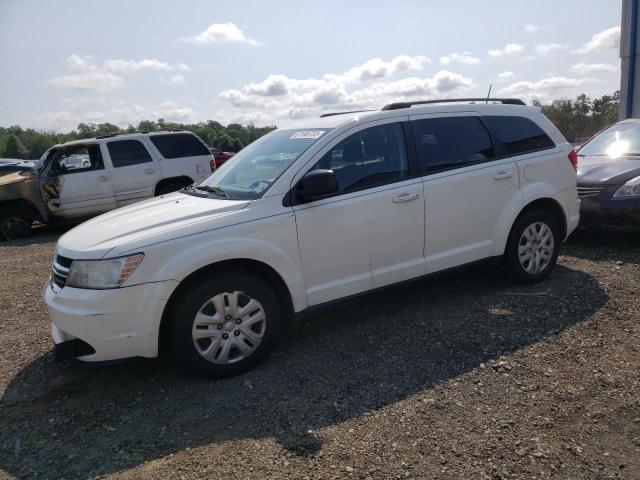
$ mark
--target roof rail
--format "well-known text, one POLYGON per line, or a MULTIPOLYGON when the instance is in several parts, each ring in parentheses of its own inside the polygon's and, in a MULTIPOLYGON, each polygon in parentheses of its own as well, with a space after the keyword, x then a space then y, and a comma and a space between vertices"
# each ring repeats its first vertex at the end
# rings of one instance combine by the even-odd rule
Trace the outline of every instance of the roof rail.
POLYGON ((319 118, 321 118, 339 115, 345 114, 356 113, 375 111, 371 109, 366 110, 347 111, 341 112, 334 112, 322 114, 319 118))
POLYGON ((115 133, 108 133, 110 134, 105 134, 96 136, 95 138, 98 139, 111 138, 119 135, 121 134, 115 133))
POLYGON ((498 102, 503 104, 516 105, 527 105, 523 100, 516 98, 486 98, 469 98, 447 99, 431 100, 407 102, 398 102, 385 105, 381 110, 394 110, 408 108, 414 105, 416 105, 446 103, 467 102, 482 102, 486 103, 493 102, 498 102))

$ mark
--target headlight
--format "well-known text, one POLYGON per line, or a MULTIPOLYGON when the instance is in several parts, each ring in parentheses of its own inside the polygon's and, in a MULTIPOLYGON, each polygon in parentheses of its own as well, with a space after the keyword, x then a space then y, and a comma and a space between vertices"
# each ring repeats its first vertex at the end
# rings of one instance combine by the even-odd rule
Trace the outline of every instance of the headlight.
POLYGON ((66 285, 72 287, 90 289, 107 289, 118 288, 125 282, 138 266, 144 258, 144 254, 139 253, 134 255, 105 260, 74 260, 71 265, 66 285))
POLYGON ((640 175, 628 181, 623 185, 614 193, 613 197, 631 197, 640 196, 640 175))

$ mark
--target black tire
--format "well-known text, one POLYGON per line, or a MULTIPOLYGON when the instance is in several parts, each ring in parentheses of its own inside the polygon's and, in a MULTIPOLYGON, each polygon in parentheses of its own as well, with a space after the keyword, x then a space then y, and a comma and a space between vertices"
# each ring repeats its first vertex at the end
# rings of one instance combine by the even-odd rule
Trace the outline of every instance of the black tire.
POLYGON ((30 235, 31 229, 32 221, 19 214, 6 214, 0 218, 0 239, 8 240, 12 240, 26 237, 30 235))
POLYGON ((234 270, 230 271, 215 272, 205 279, 201 278, 194 282, 178 297, 170 314, 169 342, 175 359, 184 367, 207 377, 220 378, 242 374, 251 369, 265 358, 272 349, 280 335, 285 322, 283 316, 283 312, 276 295, 266 282, 251 273, 234 270), (266 318, 262 340, 252 354, 233 363, 218 364, 205 359, 197 350, 192 337, 192 329, 196 315, 208 300, 223 292, 242 292, 261 303, 266 318))
POLYGON ((503 263, 506 270, 510 277, 520 283, 527 284, 532 284, 540 282, 548 276, 556 264, 559 251, 559 247, 562 241, 558 220, 555 216, 544 210, 537 209, 526 212, 517 219, 512 228, 510 233, 503 258, 503 263), (519 257, 519 248, 522 237, 526 229, 530 226, 540 222, 546 224, 551 230, 553 237, 553 252, 548 263, 541 271, 534 273, 527 272, 525 268, 522 264, 519 257))
POLYGON ((158 196, 174 192, 179 190, 183 188, 185 185, 178 183, 169 183, 159 187, 156 193, 156 196, 158 196))

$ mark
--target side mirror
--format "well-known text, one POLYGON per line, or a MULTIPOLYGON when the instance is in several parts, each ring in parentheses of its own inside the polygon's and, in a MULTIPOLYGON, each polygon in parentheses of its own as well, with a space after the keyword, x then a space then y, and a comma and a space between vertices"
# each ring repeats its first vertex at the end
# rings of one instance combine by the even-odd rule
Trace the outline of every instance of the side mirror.
POLYGON ((337 178, 333 170, 322 169, 318 169, 307 172, 297 185, 296 194, 297 198, 304 201, 312 201, 335 193, 339 191, 337 178))

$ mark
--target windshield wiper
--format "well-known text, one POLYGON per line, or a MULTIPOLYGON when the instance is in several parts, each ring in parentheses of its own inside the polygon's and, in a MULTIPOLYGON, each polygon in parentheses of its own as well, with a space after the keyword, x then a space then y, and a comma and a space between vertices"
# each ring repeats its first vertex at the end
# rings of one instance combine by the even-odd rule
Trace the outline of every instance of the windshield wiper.
POLYGON ((229 198, 228 194, 226 193, 221 189, 220 188, 208 185, 203 185, 195 187, 196 190, 203 191, 225 198, 229 198))

